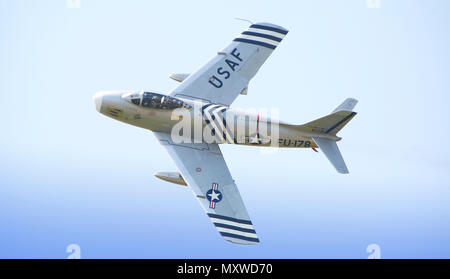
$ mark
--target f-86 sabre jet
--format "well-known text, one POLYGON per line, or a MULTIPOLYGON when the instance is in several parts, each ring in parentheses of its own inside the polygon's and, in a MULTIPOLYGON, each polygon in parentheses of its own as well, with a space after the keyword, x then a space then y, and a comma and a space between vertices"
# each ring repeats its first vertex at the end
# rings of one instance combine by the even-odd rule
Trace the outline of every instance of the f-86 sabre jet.
POLYGON ((189 187, 222 237, 228 241, 239 244, 257 244, 259 240, 239 192, 222 155, 219 144, 236 144, 252 146, 273 146, 283 148, 299 148, 320 149, 339 173, 349 173, 336 143, 341 138, 336 135, 357 113, 352 111, 358 100, 348 98, 328 115, 302 125, 294 125, 229 107, 239 95, 246 95, 250 81, 288 32, 284 27, 268 23, 257 23, 252 25, 197 71, 191 74, 175 74, 169 77, 181 83, 167 95, 153 92, 139 91, 101 91, 94 95, 95 106, 97 111, 111 118, 139 127, 153 131, 159 141, 165 148, 177 166, 179 172, 157 172, 155 176, 166 181, 189 187), (178 130, 180 123, 190 124, 178 130), (197 129, 201 131, 198 137, 197 129), (262 127, 268 127, 263 131, 262 127))

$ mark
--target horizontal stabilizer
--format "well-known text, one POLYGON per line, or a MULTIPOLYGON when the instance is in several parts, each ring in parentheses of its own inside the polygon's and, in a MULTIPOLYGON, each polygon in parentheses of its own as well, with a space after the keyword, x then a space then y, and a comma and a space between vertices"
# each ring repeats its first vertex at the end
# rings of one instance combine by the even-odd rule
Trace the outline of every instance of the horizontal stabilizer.
POLYGON ((313 137, 314 142, 318 145, 327 158, 336 169, 339 173, 345 174, 349 173, 348 169, 342 156, 335 140, 331 139, 317 137, 313 137))

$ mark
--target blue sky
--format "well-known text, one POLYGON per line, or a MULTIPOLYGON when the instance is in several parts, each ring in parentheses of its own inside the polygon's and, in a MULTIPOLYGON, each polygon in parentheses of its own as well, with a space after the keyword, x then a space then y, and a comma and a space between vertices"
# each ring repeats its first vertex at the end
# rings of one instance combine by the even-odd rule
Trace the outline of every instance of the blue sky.
POLYGON ((84 258, 367 258, 366 246, 378 244, 383 258, 450 258, 450 149, 447 141, 450 135, 449 63, 450 3, 446 1, 381 0, 381 8, 368 8, 365 0, 343 1, 202 1, 120 1, 82 0, 79 9, 68 9, 65 0, 18 1, 0 0, 0 102, 3 114, 0 120, 0 258, 66 258, 68 244, 78 244, 84 258), (160 181, 153 176, 154 171, 175 171, 174 164, 150 132, 106 118, 95 111, 91 95, 98 90, 144 89, 169 93, 177 84, 167 77, 173 73, 194 71, 224 47, 248 25, 234 17, 275 23, 287 28, 290 32, 250 84, 248 95, 239 97, 232 107, 279 108, 281 120, 301 124, 326 114, 348 97, 360 99, 356 109, 359 113, 341 132, 340 146, 351 175, 338 175, 323 155, 306 150, 282 150, 273 154, 262 154, 258 148, 222 146, 225 158, 240 190, 261 241, 258 246, 237 246, 222 240, 188 189, 160 181))

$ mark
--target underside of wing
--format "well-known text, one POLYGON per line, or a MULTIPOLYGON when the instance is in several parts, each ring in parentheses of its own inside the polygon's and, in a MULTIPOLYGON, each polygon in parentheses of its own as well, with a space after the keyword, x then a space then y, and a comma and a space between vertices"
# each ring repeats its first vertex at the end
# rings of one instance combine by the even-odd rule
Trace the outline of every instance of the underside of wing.
POLYGON ((216 103, 228 106, 234 101, 239 94, 246 94, 249 82, 289 31, 280 26, 268 23, 253 24, 236 38, 223 50, 218 52, 216 56, 194 73, 190 75, 186 75, 182 78, 175 76, 176 80, 183 82, 170 93, 173 96, 196 99, 200 99, 206 102, 216 103))
POLYGON ((166 149, 178 168, 184 179, 193 192, 195 197, 200 203, 210 219, 223 238, 231 242, 241 244, 257 244, 259 240, 236 185, 233 180, 218 145, 217 144, 195 143, 174 143, 169 134, 154 132, 160 142, 166 149))

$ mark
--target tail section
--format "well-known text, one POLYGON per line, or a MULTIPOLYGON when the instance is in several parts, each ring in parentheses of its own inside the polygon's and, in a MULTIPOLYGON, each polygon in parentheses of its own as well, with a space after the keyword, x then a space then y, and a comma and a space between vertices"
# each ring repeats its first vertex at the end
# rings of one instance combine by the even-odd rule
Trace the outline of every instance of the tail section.
POLYGON ((325 155, 330 162, 335 168, 338 172, 344 174, 348 174, 349 172, 335 140, 317 137, 313 137, 314 142, 316 143, 325 155))
POLYGON ((358 101, 355 99, 351 98, 347 98, 343 103, 336 108, 333 112, 336 112, 342 110, 348 111, 352 111, 353 109, 356 105, 358 101))
POLYGON ((349 173, 348 169, 337 145, 336 140, 329 136, 335 136, 357 113, 352 111, 357 103, 357 99, 348 98, 330 114, 326 116, 299 126, 302 130, 316 134, 318 136, 313 136, 311 137, 339 173, 345 174, 349 173))
POLYGON ((328 115, 302 125, 302 129, 303 128, 312 132, 316 132, 328 134, 332 135, 336 135, 357 113, 352 111, 357 102, 357 99, 348 98, 340 105, 330 114, 328 115))

